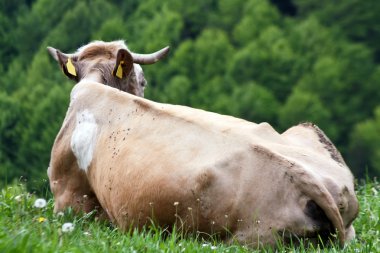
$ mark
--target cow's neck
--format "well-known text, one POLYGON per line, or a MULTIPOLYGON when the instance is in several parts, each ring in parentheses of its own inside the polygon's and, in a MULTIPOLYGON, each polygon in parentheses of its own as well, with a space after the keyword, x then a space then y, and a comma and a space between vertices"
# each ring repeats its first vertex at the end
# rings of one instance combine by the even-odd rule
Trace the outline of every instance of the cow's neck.
POLYGON ((91 72, 84 76, 80 81, 81 82, 89 82, 87 81, 94 82, 103 83, 104 79, 103 81, 103 74, 97 71, 92 71, 94 72, 91 72))

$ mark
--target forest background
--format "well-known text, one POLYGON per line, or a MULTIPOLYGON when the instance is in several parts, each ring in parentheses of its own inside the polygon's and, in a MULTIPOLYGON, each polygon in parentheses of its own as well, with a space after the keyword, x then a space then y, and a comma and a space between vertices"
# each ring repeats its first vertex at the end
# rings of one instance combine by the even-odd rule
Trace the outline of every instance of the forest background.
POLYGON ((234 116, 255 122, 269 122, 279 133, 300 122, 311 121, 318 125, 336 145, 357 178, 379 177, 380 171, 380 1, 372 0, 282 0, 201 0, 197 1, 159 0, 109 0, 78 1, 72 0, 0 0, 0 187, 15 180, 27 180, 29 187, 36 188, 46 184, 50 150, 68 107, 69 95, 73 85, 61 72, 58 65, 47 53, 46 46, 52 46, 64 52, 71 52, 92 40, 106 40, 125 39, 130 49, 140 53, 149 53, 167 45, 171 45, 171 52, 166 59, 154 65, 143 67, 148 84, 145 97, 160 102, 185 105, 234 116))

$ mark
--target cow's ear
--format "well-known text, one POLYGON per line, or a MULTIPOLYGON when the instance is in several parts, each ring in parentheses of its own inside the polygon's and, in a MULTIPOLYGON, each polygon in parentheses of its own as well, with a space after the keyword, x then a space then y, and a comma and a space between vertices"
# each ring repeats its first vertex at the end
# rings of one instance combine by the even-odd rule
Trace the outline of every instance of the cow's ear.
POLYGON ((133 65, 133 58, 131 54, 125 49, 119 49, 117 53, 116 61, 115 66, 113 70, 112 74, 120 79, 126 78, 128 76, 132 69, 133 65))
POLYGON ((70 56, 63 53, 59 50, 51 47, 47 47, 48 51, 52 56, 59 64, 61 67, 64 74, 71 79, 78 81, 78 76, 77 72, 78 68, 77 63, 75 58, 70 56))

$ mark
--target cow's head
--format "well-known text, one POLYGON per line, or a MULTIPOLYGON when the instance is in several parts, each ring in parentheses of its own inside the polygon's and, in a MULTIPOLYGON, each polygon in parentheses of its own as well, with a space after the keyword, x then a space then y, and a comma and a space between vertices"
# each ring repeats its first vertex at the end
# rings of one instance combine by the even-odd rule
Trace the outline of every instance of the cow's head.
POLYGON ((138 54, 129 51, 124 41, 102 42, 104 41, 95 41, 79 48, 74 54, 66 54, 57 49, 50 47, 47 48, 49 52, 61 67, 65 75, 76 82, 78 82, 85 78, 105 84, 135 95, 144 97, 144 89, 147 83, 145 79, 141 66, 138 64, 152 64, 165 57, 169 50, 169 46, 151 54, 138 54))

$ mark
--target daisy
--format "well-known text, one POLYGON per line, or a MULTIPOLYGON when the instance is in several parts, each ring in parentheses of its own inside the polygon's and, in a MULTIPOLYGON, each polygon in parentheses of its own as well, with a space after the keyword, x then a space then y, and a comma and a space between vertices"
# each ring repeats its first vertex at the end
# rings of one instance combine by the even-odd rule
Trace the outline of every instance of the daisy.
POLYGON ((68 223, 64 223, 62 226, 62 232, 65 233, 69 233, 73 231, 74 229, 74 224, 69 222, 68 223))
POLYGON ((39 208, 43 208, 45 207, 47 203, 45 199, 39 198, 40 199, 36 199, 34 203, 34 207, 39 208))
POLYGON ((17 195, 14 199, 15 201, 20 202, 22 201, 22 197, 24 196, 20 195, 17 195))

